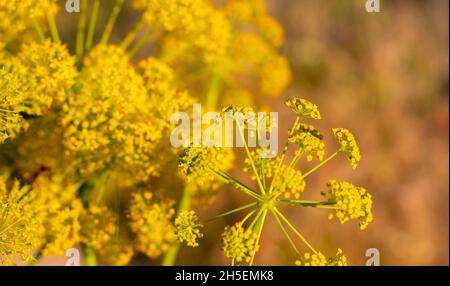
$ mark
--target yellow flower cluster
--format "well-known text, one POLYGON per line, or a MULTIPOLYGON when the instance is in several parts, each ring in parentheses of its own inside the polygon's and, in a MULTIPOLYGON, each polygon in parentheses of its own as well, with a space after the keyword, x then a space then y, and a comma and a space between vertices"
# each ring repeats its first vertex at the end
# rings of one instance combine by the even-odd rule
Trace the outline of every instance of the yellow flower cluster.
POLYGON ((9 0, 0 2, 0 47, 2 40, 6 44, 22 34, 24 31, 32 26, 34 21, 38 21, 48 13, 55 14, 57 10, 56 0, 9 0))
POLYGON ((64 113, 62 123, 65 128, 65 146, 76 155, 83 172, 90 174, 108 167, 114 169, 135 174, 138 180, 146 180, 149 176, 157 173, 157 164, 151 161, 153 153, 156 153, 156 147, 161 137, 161 127, 155 121, 148 99, 143 80, 136 72, 130 64, 127 56, 120 48, 113 46, 100 45, 93 49, 85 59, 83 72, 81 92, 69 98, 68 103, 63 106, 64 113))
POLYGON ((41 115, 47 111, 53 104, 57 106, 61 105, 66 98, 67 90, 73 86, 78 73, 75 67, 75 58, 69 54, 66 46, 46 40, 42 45, 35 42, 22 46, 22 51, 18 54, 17 59, 18 63, 14 64, 22 75, 23 84, 27 87, 26 94, 26 103, 33 115, 41 115))
POLYGON ((292 129, 291 133, 288 138, 289 142, 297 144, 299 146, 299 150, 296 152, 305 153, 308 161, 311 161, 315 155, 321 162, 323 160, 325 153, 325 145, 323 141, 323 136, 314 126, 302 123, 297 125, 292 129))
POLYGON ((267 14, 267 9, 264 0, 230 0, 225 3, 223 10, 226 15, 236 24, 253 24, 257 30, 259 34, 273 46, 278 48, 284 41, 284 31, 279 22, 275 19, 267 14))
POLYGON ((347 266, 347 259, 344 255, 342 250, 339 248, 335 257, 329 258, 327 259, 321 252, 313 253, 304 253, 301 258, 302 259, 296 260, 295 264, 298 266, 347 266))
POLYGON ((296 98, 292 98, 285 101, 285 104, 289 107, 299 116, 301 116, 309 118, 318 120, 322 118, 319 111, 317 105, 310 102, 304 99, 295 97, 296 98))
POLYGON ((176 235, 177 235, 179 241, 182 242, 186 241, 187 245, 194 247, 198 247, 199 245, 197 241, 198 239, 203 237, 203 235, 200 231, 200 228, 204 226, 199 222, 199 221, 197 216, 194 211, 184 211, 180 212, 175 220, 176 235))
POLYGON ((306 186, 306 183, 302 176, 302 172, 284 164, 280 166, 280 167, 278 176, 274 177, 273 182, 272 180, 273 192, 276 194, 282 194, 285 199, 299 199, 301 195, 305 190, 306 186))
POLYGON ((226 227, 222 235, 222 250, 225 254, 225 256, 231 259, 236 263, 243 263, 241 262, 249 263, 258 250, 259 246, 257 240, 258 235, 250 229, 245 230, 240 222, 234 225, 226 227))
POLYGON ((344 153, 346 157, 350 162, 353 169, 354 169, 358 166, 357 165, 361 158, 360 152, 356 140, 354 136, 349 130, 342 128, 335 128, 334 127, 333 132, 337 140, 340 145, 340 150, 344 153))
MULTIPOLYGON (((272 184, 273 193, 277 195, 283 195, 285 199, 299 199, 306 188, 306 182, 302 176, 302 172, 290 166, 283 164, 280 165, 280 158, 265 158, 258 155, 262 150, 252 151, 251 153, 254 164, 259 173, 259 176, 268 179, 272 179, 271 186, 272 184), (278 175, 274 176, 278 169, 278 175)), ((244 172, 248 173, 252 172, 252 165, 250 159, 246 157, 245 162, 244 172)), ((257 180, 256 175, 252 174, 251 180, 257 180)))
POLYGON ((41 250, 43 256, 50 254, 65 256, 65 251, 80 242, 80 231, 81 227, 79 219, 83 209, 81 201, 76 197, 77 193, 78 185, 73 183, 67 183, 64 177, 60 175, 50 176, 44 172, 33 182, 32 187, 37 196, 36 203, 42 207, 43 224, 45 228, 45 244, 41 250))
POLYGON ((170 116, 176 112, 186 111, 192 108, 192 105, 195 103, 193 98, 185 91, 179 91, 175 88, 174 77, 175 79, 174 71, 165 63, 153 57, 150 57, 138 63, 138 68, 141 73, 149 99, 148 106, 151 106, 152 112, 155 115, 153 120, 157 120, 157 123, 152 123, 158 126, 169 128, 173 127, 170 123, 170 116))
POLYGON ((129 225, 135 236, 135 248, 151 258, 156 258, 168 251, 171 246, 176 242, 175 228, 171 221, 174 216, 175 212, 172 201, 167 201, 155 202, 152 193, 148 192, 137 192, 132 195, 132 200, 129 212, 129 225))
POLYGON ((195 146, 191 146, 184 149, 179 155, 178 165, 183 173, 187 178, 189 180, 195 177, 195 179, 202 178, 209 178, 213 177, 213 173, 217 171, 229 169, 233 158, 232 152, 228 152, 227 148, 195 146))
POLYGON ((144 18, 147 23, 154 25, 162 24, 164 29, 173 33, 183 41, 189 41, 195 49, 200 50, 202 57, 205 62, 210 62, 215 61, 223 57, 227 50, 231 33, 231 26, 225 16, 214 8, 209 1, 205 0, 133 0, 133 7, 138 10, 144 10, 144 18))
MULTIPOLYGON (((355 186, 353 184, 346 182, 338 182, 335 180, 330 180, 327 184, 328 190, 324 195, 331 201, 336 202, 337 209, 336 210, 336 216, 342 224, 351 219, 359 219, 359 226, 361 230, 365 229, 373 219, 372 210, 372 200, 371 196, 364 188, 355 186)), ((328 218, 333 219, 333 215, 331 212, 328 218)))
POLYGON ((81 232, 81 242, 89 246, 98 251, 100 251, 106 248, 108 244, 112 241, 116 232, 117 218, 116 214, 110 209, 105 205, 101 204, 91 203, 86 210, 85 208, 80 216, 81 232))
POLYGON ((232 70, 237 75, 249 75, 249 71, 254 76, 255 72, 258 76, 259 82, 259 88, 263 95, 276 97, 281 95, 290 83, 292 79, 292 73, 288 62, 286 58, 278 54, 274 48, 262 38, 253 33, 243 31, 236 34, 234 38, 232 47, 230 50, 230 60, 234 63, 232 70))
POLYGON ((124 266, 128 265, 134 254, 133 244, 125 238, 118 237, 120 238, 115 238, 111 239, 108 243, 104 245, 104 247, 97 252, 98 257, 99 261, 108 265, 115 266, 124 266))
POLYGON ((21 187, 18 181, 8 184, 7 180, 2 176, 0 176, 0 265, 17 265, 33 261, 32 251, 36 249, 42 242, 41 238, 44 230, 41 223, 41 217, 34 201, 36 195, 31 192, 29 187, 21 187))
POLYGON ((21 82, 17 74, 11 72, 11 67, 5 66, 4 67, 0 61, 0 143, 3 143, 6 139, 15 137, 23 129, 27 128, 28 124, 19 113, 25 111, 24 100, 24 94, 20 91, 21 87, 21 82))

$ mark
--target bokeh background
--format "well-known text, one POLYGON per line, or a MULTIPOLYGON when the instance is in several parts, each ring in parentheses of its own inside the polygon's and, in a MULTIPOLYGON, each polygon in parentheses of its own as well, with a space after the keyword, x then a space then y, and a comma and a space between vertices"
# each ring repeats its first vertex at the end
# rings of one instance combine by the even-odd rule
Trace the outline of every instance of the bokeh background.
MULTIPOLYGON (((365 231, 360 231, 355 222, 341 225, 336 220, 328 221, 326 210, 286 208, 285 213, 311 243, 328 255, 333 255, 338 247, 342 248, 353 265, 365 265, 367 248, 377 248, 380 252, 382 265, 449 265, 449 104, 448 100, 449 56, 449 2, 441 0, 405 1, 381 0, 381 13, 366 13, 364 0, 266 0, 271 13, 281 22, 286 32, 286 41, 281 50, 289 59, 294 75, 292 85, 282 98, 260 98, 258 103, 280 113, 280 145, 286 140, 285 132, 292 124, 294 116, 283 104, 284 98, 299 96, 317 103, 322 113, 322 120, 316 124, 325 136, 328 153, 336 148, 331 131, 331 127, 346 127, 354 133, 360 145, 362 159, 357 170, 352 170, 345 158, 339 157, 308 178, 305 198, 318 199, 328 179, 347 180, 364 187, 372 194, 374 203, 374 220, 365 231)), ((206 226, 203 247, 192 249, 182 247, 177 265, 224 265, 228 263, 220 249, 220 235, 225 225, 234 223, 240 215, 206 226)), ((261 238, 261 249, 254 264, 294 265, 295 255, 273 219, 269 218, 261 238)), ((213 205, 199 211, 201 217, 212 216, 244 204, 247 199, 226 186, 213 205)), ((255 185, 242 170, 243 156, 239 156, 232 174, 249 185, 255 185)), ((120 16, 119 28, 124 35, 134 22, 135 12, 120 16)), ((65 16, 62 20, 70 36, 76 25, 75 16, 65 16)), ((46 258, 41 264, 60 264, 60 260, 46 258)), ((312 167, 307 163, 300 163, 302 170, 312 167)), ((145 263, 138 256, 133 264, 145 263)), ((119 30, 118 38, 123 36, 119 30)))

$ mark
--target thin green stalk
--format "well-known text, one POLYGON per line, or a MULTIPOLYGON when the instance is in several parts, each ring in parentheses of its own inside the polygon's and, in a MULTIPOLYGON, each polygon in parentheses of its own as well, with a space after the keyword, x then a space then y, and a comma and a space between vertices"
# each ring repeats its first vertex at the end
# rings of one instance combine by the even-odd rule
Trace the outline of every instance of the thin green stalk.
POLYGON ((214 175, 221 180, 226 183, 229 184, 237 189, 242 191, 256 199, 260 201, 262 200, 262 197, 251 189, 242 183, 230 176, 224 172, 211 169, 210 169, 214 175))
POLYGON ((88 246, 84 245, 83 250, 84 248, 84 252, 85 266, 97 266, 97 257, 94 249, 88 246))
POLYGON ((254 202, 232 210, 221 214, 210 218, 202 221, 202 224, 205 224, 227 216, 237 212, 239 212, 249 208, 253 207, 257 205, 257 202, 254 202))
POLYGON ((275 206, 274 210, 281 218, 291 229, 305 244, 306 245, 315 253, 317 253, 317 252, 312 246, 297 230, 287 219, 275 206))
MULTIPOLYGON (((268 211, 269 210, 265 209, 260 217, 259 217, 254 225, 253 230, 255 232, 258 234, 256 242, 256 245, 260 244, 259 243, 263 228, 266 217, 268 211)), ((256 251, 252 256, 250 263, 250 266, 254 265, 253 264, 256 253, 256 251)))
POLYGON ((275 209, 271 209, 271 211, 281 229, 285 236, 288 240, 290 244, 297 254, 299 254, 299 252, 295 244, 284 226, 280 220, 277 214, 274 210, 275 209))
POLYGON ((38 36, 39 40, 41 43, 45 42, 45 38, 46 38, 40 25, 38 21, 34 18, 32 19, 33 25, 38 36))
POLYGON ((49 24, 50 30, 51 36, 52 34, 53 41, 59 43, 60 41, 60 39, 58 31, 56 22, 55 17, 53 14, 49 13, 48 12, 46 16, 49 24))
POLYGON ((317 170, 322 166, 335 157, 341 150, 339 150, 337 151, 324 160, 322 161, 317 165, 307 172, 302 175, 302 179, 306 178, 308 176, 317 170))
POLYGON ((115 3, 112 11, 108 21, 106 25, 105 29, 100 41, 101 44, 107 44, 110 38, 113 29, 119 14, 123 6, 124 2, 124 0, 115 0, 115 3))
POLYGON ((155 32, 158 30, 159 26, 158 25, 154 25, 149 29, 144 33, 144 34, 139 40, 136 44, 130 51, 129 53, 128 53, 130 57, 132 57, 138 53, 148 42, 155 32))
POLYGON ((205 105, 208 110, 214 110, 218 104, 221 86, 222 86, 222 77, 221 73, 218 72, 216 68, 213 71, 212 77, 210 81, 206 96, 206 103, 205 105))
POLYGON ((245 216, 244 218, 241 222, 242 225, 254 214, 256 210, 254 210, 252 211, 245 216))
MULTIPOLYGON (((181 198, 179 204, 177 213, 181 213, 180 212, 185 210, 189 210, 191 205, 191 188, 189 184, 186 184, 181 198)), ((174 245, 173 245, 165 255, 162 261, 161 265, 164 266, 172 266, 175 264, 178 254, 180 246, 178 243, 174 245)))
POLYGON ((122 49, 126 50, 136 37, 140 30, 144 27, 145 23, 145 20, 143 16, 135 25, 131 31, 129 32, 120 45, 122 49))
POLYGON ((78 20, 77 30, 76 41, 76 54, 79 61, 81 61, 81 60, 83 56, 84 46, 85 32, 86 28, 87 10, 87 0, 81 0, 80 3, 80 12, 78 20))
MULTIPOLYGON (((278 177, 279 173, 287 152, 289 144, 289 141, 287 140, 283 149, 279 164, 278 165, 275 173, 270 186, 269 190, 269 194, 271 194, 273 190, 274 186, 273 182, 276 181, 277 177, 278 177)), ((297 116, 293 126, 293 127, 288 135, 289 138, 293 133, 293 131, 297 125, 298 125, 300 120, 297 116)))
POLYGON ((335 209, 336 207, 336 202, 334 201, 312 201, 292 200, 278 200, 277 203, 281 205, 296 206, 311 207, 320 208, 335 209))
POLYGON ((257 169, 256 168, 254 161, 252 157, 246 141, 244 135, 242 127, 241 127, 239 122, 237 120, 237 124, 236 124, 243 141, 247 156, 249 159, 258 184, 262 194, 265 195, 265 191, 260 177, 257 169))
POLYGON ((93 42, 99 12, 100 4, 100 0, 94 0, 92 11, 89 24, 88 32, 86 40, 86 43, 85 50, 88 51, 91 49, 93 42))

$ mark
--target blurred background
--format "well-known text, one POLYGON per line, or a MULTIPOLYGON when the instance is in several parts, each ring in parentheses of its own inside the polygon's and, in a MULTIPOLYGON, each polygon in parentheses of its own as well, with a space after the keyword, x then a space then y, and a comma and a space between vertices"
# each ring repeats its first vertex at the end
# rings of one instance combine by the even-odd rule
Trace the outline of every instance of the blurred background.
MULTIPOLYGON (((360 231, 355 221, 340 225, 337 220, 327 220, 327 210, 305 209, 290 207, 283 209, 288 217, 313 246, 327 255, 333 255, 338 247, 342 248, 352 265, 363 265, 368 258, 364 255, 368 248, 378 248, 382 265, 449 265, 449 121, 448 74, 449 60, 448 1, 435 0, 421 1, 381 0, 381 13, 367 13, 365 9, 366 0, 267 0, 270 14, 280 21, 286 32, 286 41, 281 50, 288 58, 293 72, 293 82, 282 98, 259 98, 260 104, 280 113, 280 146, 286 138, 285 130, 291 126, 294 120, 293 114, 283 103, 287 97, 299 96, 318 104, 323 119, 316 124, 325 136, 327 154, 333 152, 336 147, 331 131, 332 126, 348 128, 355 134, 360 146, 362 159, 357 169, 353 171, 343 156, 338 157, 308 178, 304 199, 320 199, 320 192, 328 179, 345 180, 364 187, 372 194, 374 220, 365 231, 360 231)), ((229 264, 220 250, 220 235, 225 225, 233 223, 242 217, 236 216, 206 226, 203 246, 195 249, 182 248, 177 264, 194 265, 229 264)), ((296 257, 273 219, 269 218, 262 234, 261 249, 256 258, 255 264, 293 265, 296 257)), ((204 210, 199 209, 200 217, 212 216, 242 205, 248 199, 225 187, 214 204, 204 210)), ((238 156, 233 175, 249 185, 256 186, 242 170, 243 156, 238 156)), ((129 14, 121 15, 119 31, 128 32, 136 14, 127 9, 129 14)), ((65 16, 67 30, 75 29, 75 15, 65 16)), ((300 167, 304 170, 311 168, 311 164, 302 162, 300 167)), ((54 260, 44 260, 42 264, 59 264, 54 260)), ((141 264, 139 257, 133 263, 141 264)))
MULTIPOLYGON (((335 159, 308 179, 305 197, 320 198, 320 192, 329 178, 349 181, 366 188, 373 196, 374 222, 363 232, 352 221, 341 226, 338 221, 327 219, 325 210, 286 208, 289 217, 308 241, 328 255, 333 255, 338 247, 342 248, 353 265, 363 265, 367 259, 364 254, 368 248, 378 248, 382 265, 448 265, 449 261, 449 135, 448 75, 449 60, 448 1, 381 1, 381 13, 366 13, 364 0, 341 1, 317 0, 267 0, 271 14, 281 22, 286 32, 286 42, 282 50, 289 60, 294 74, 293 82, 285 97, 266 101, 275 110, 281 113, 280 142, 284 142, 283 132, 293 124, 294 116, 283 104, 284 98, 298 96, 306 98, 318 104, 323 118, 317 125, 324 134, 329 154, 336 148, 331 132, 331 127, 346 127, 354 133, 360 145, 362 159, 357 169, 353 171, 344 158, 335 159)), ((273 219, 269 219, 261 239, 261 250, 256 259, 256 264, 269 261, 284 265, 292 265, 295 258, 290 247, 273 219)), ((225 263, 218 240, 208 239, 212 249, 201 255, 195 249, 185 262, 194 264, 225 263), (205 255, 210 257, 208 262, 204 260, 205 255)), ((241 205, 239 198, 233 198, 233 191, 222 193, 210 213, 216 213, 241 205)), ((216 223, 210 235, 218 235, 224 226, 216 223)), ((234 174, 251 185, 247 177, 238 170, 234 174)), ((311 168, 308 164, 303 164, 302 170, 311 168)))

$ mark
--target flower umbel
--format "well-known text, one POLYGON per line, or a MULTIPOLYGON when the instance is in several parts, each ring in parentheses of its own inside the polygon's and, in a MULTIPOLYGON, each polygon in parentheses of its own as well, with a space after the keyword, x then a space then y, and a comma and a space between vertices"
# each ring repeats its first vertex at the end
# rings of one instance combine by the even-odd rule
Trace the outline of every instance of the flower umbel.
POLYGON ((285 102, 297 115, 293 128, 289 129, 288 139, 281 155, 275 158, 261 158, 257 155, 263 150, 251 150, 245 145, 246 156, 244 172, 252 173, 251 179, 257 181, 259 190, 253 190, 221 169, 217 159, 222 150, 218 148, 188 147, 179 156, 179 165, 184 174, 188 177, 194 175, 206 175, 224 182, 252 197, 256 202, 238 208, 224 213, 205 221, 209 222, 237 212, 249 210, 243 220, 232 226, 227 226, 222 236, 222 249, 226 257, 230 258, 232 265, 248 264, 252 266, 256 254, 259 248, 259 242, 267 214, 272 215, 294 250, 301 258, 296 261, 296 265, 329 266, 340 266, 347 265, 347 259, 343 254, 342 250, 338 249, 336 256, 328 259, 313 247, 280 210, 281 206, 298 206, 336 211, 336 215, 342 224, 350 219, 359 219, 361 229, 365 229, 372 220, 372 203, 370 194, 364 189, 345 182, 339 183, 331 179, 328 184, 328 192, 324 194, 327 200, 319 201, 299 200, 306 187, 305 178, 318 169, 341 152, 345 153, 346 157, 355 162, 359 160, 359 151, 353 137, 346 129, 333 129, 340 144, 340 148, 324 160, 325 146, 322 135, 316 127, 300 122, 302 117, 320 119, 320 112, 315 104, 300 98, 294 98, 285 102), (303 172, 295 167, 304 154, 308 162, 315 156, 321 161, 307 172, 303 172), (296 236, 306 246, 307 251, 301 252, 289 234, 288 229, 292 231, 296 236), (293 156, 290 162, 284 162, 290 147, 294 145, 293 156))
POLYGON ((180 242, 186 242, 188 246, 194 247, 198 247, 199 245, 197 241, 198 239, 203 237, 203 235, 200 231, 200 228, 204 226, 200 222, 194 211, 181 211, 178 215, 174 222, 177 237, 180 242))

